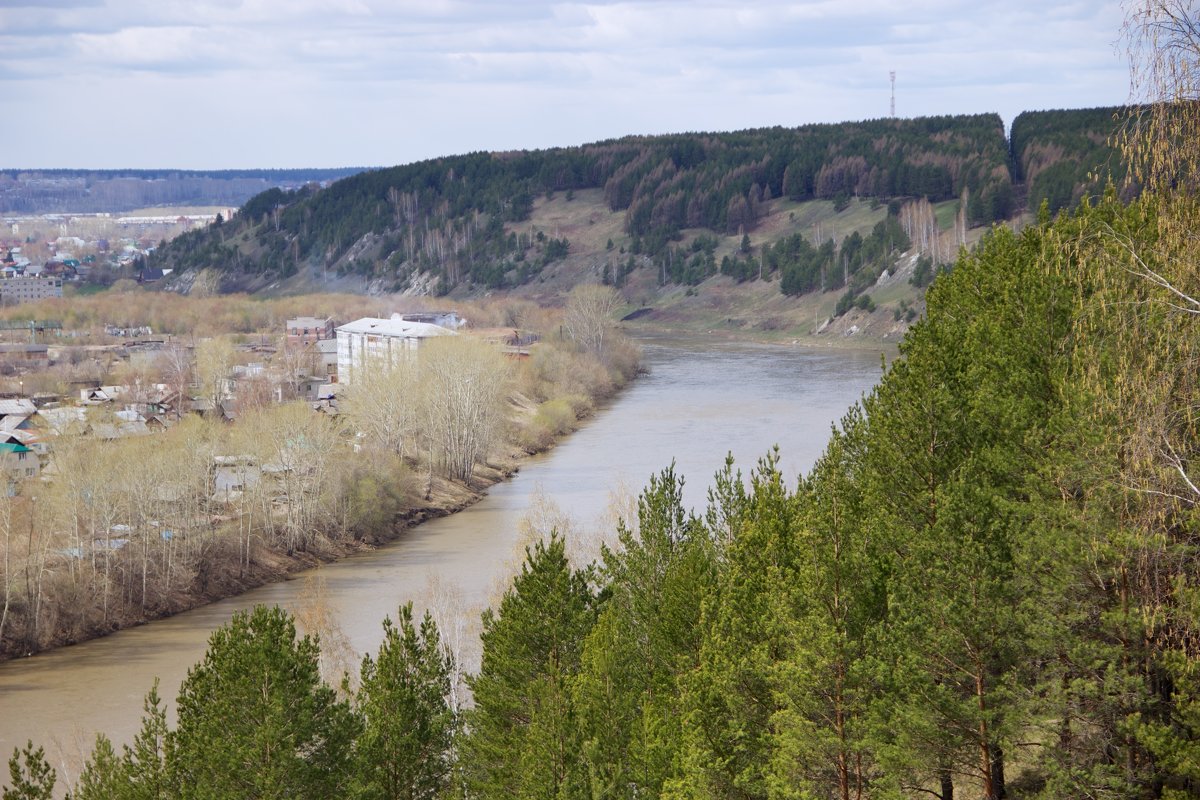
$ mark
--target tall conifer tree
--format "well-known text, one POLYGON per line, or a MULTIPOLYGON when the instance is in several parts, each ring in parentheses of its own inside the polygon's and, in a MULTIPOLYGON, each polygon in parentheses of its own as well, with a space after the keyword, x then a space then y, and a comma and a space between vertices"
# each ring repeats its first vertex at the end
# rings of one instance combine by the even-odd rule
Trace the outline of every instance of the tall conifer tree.
POLYGON ((214 632, 203 660, 189 671, 178 696, 178 726, 168 739, 168 771, 175 795, 182 800, 231 800, 235 798, 325 798, 344 795, 350 785, 351 749, 360 724, 351 710, 320 678, 318 641, 308 635, 298 639, 292 617, 277 607, 256 606, 253 611, 236 613, 230 623, 214 632))
POLYGON ((582 642, 594 623, 594 598, 586 575, 570 568, 562 538, 553 532, 548 541, 540 541, 526 549, 526 559, 497 610, 488 609, 483 616, 483 655, 479 674, 467 678, 476 705, 466 716, 467 734, 463 742, 463 780, 470 795, 481 798, 552 800, 566 791, 575 775, 580 747, 574 724, 569 684, 578 670, 582 642))

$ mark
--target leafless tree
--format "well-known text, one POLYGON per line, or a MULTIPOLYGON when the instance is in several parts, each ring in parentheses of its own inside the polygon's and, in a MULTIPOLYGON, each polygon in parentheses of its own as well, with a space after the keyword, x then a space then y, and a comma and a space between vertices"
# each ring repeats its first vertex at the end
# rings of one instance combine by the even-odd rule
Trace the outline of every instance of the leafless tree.
POLYGON ((235 349, 228 339, 220 337, 203 340, 197 346, 195 352, 195 376, 199 385, 201 396, 216 406, 224 399, 235 361, 235 349))
POLYGON ((355 382, 344 387, 343 394, 339 399, 339 407, 351 427, 359 436, 359 442, 363 447, 375 448, 404 457, 406 444, 414 434, 418 419, 419 394, 418 390, 418 365, 416 359, 407 355, 393 360, 381 357, 372 359, 356 372, 355 382))
POLYGON ((306 549, 332 519, 334 511, 335 467, 345 455, 345 437, 328 416, 316 414, 304 403, 291 403, 268 409, 260 409, 244 416, 238 425, 249 452, 261 469, 263 491, 272 493, 271 502, 280 505, 280 515, 270 514, 269 523, 288 552, 306 549))
POLYGON ((616 311, 621 305, 621 298, 612 288, 596 284, 582 284, 574 288, 569 295, 564 313, 563 326, 568 337, 586 350, 599 354, 603 353, 607 339, 616 311))
POLYGON ((433 459, 447 477, 469 483, 474 466, 485 458, 505 423, 504 404, 510 381, 509 363, 502 353, 491 344, 465 336, 432 338, 419 351, 419 387, 421 428, 428 439, 433 459))
POLYGON ((3 641, 14 593, 15 583, 13 572, 13 500, 6 492, 0 499, 0 544, 3 548, 2 563, 3 596, 0 611, 0 641, 3 641))

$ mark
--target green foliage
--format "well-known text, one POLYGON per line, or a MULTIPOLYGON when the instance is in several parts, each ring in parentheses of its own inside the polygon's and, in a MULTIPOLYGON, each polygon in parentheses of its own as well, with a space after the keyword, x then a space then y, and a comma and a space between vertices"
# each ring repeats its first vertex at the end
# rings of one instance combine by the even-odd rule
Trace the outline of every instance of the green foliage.
POLYGON ((110 740, 104 734, 98 734, 91 756, 85 764, 74 791, 70 796, 75 800, 113 800, 128 796, 125 792, 127 785, 119 760, 110 740))
MULTIPOLYGON (((1084 195, 1098 195, 1108 181, 1122 186, 1127 172, 1125 163, 1116 146, 1116 136, 1122 124, 1123 109, 1114 107, 1088 109, 1023 112, 1013 120, 1011 136, 1014 168, 1018 178, 1028 183, 1028 207, 1032 209, 1047 201, 1051 213, 1075 206, 1084 195)), ((970 212, 972 219, 982 219, 991 209, 970 212)))
POLYGON ((947 269, 943 266, 935 265, 931 257, 926 256, 922 256, 918 258, 909 280, 910 284, 918 288, 924 288, 930 285, 939 273, 947 269))
POLYGON ((384 620, 384 640, 375 659, 365 655, 360 672, 361 686, 355 697, 355 705, 364 725, 355 747, 356 797, 392 800, 431 800, 441 795, 449 784, 452 765, 452 739, 457 727, 457 716, 449 701, 453 660, 442 648, 437 628, 427 611, 418 628, 414 623, 411 602, 400 607, 398 628, 389 618, 384 620))
POLYGON ((864 237, 855 231, 836 247, 833 241, 827 241, 815 250, 800 233, 778 241, 773 247, 764 246, 764 258, 771 271, 779 270, 781 275, 780 290, 786 295, 795 295, 815 291, 830 291, 849 286, 848 295, 835 314, 839 316, 852 307, 856 296, 874 284, 884 270, 893 266, 896 256, 912 246, 896 216, 890 215, 876 224, 869 235, 864 237))
POLYGON ((855 297, 853 290, 847 290, 839 299, 835 307, 834 314, 835 318, 843 315, 854 307, 855 297))
POLYGON ((541 404, 538 408, 536 419, 547 426, 556 435, 560 435, 570 432, 576 425, 578 418, 578 408, 588 406, 585 398, 577 396, 556 398, 541 404))
POLYGON ((677 775, 684 718, 678 679, 696 664, 699 648, 699 610, 713 583, 715 548, 702 523, 685 512, 682 502, 682 481, 671 466, 651 480, 639 499, 637 533, 623 522, 618 526, 619 548, 603 550, 606 597, 598 622, 584 643, 581 671, 574 685, 574 696, 583 739, 584 771, 590 795, 617 797, 659 796, 666 782, 677 775))
POLYGON ((165 800, 173 796, 167 771, 167 744, 169 733, 166 718, 166 709, 158 694, 156 682, 144 700, 142 725, 135 737, 133 746, 124 746, 121 761, 112 785, 119 793, 112 796, 130 800, 165 800))
POLYGON ((374 463, 357 466, 344 476, 341 496, 345 498, 348 509, 345 523, 356 538, 391 529, 405 509, 409 508, 416 493, 413 474, 400 457, 378 458, 374 463))
POLYGON ((1119 265, 1131 246, 1146 255, 1154 240, 1141 207, 1126 209, 1112 201, 1018 235, 999 229, 929 292, 928 318, 916 325, 882 384, 846 420, 796 498, 757 478, 747 501, 735 501, 734 535, 720 556, 718 585, 705 605, 700 666, 682 680, 687 700, 683 769, 667 787, 672 797, 898 796, 938 786, 940 795, 977 791, 985 797, 1146 796, 1190 797, 1196 789, 1197 693, 1192 549, 1183 543, 1192 518, 1171 522, 1161 501, 1122 487, 1116 475, 1128 469, 1127 426, 1110 412, 1113 383, 1098 376, 1161 363, 1146 350, 1148 327, 1172 320, 1169 305, 1137 313, 1137 331, 1120 319, 1129 306, 1110 299, 1151 291, 1119 265), (1179 575, 1171 600, 1150 586, 1179 575), (1169 559, 1152 568, 1148 551, 1169 559))
POLYGON ((10 784, 0 788, 0 800, 51 800, 57 779, 55 771, 46 760, 43 747, 34 748, 31 740, 24 748, 15 748, 8 762, 10 784))
POLYGON ((575 774, 580 748, 573 722, 570 682, 579 669, 581 646, 595 620, 594 599, 585 574, 573 570, 567 560, 563 540, 553 533, 548 541, 539 541, 527 549, 525 560, 497 609, 483 612, 483 655, 479 673, 467 679, 476 704, 464 719, 469 732, 462 743, 463 779, 469 793, 484 797, 553 798, 564 792, 575 774))
POLYGON ((784 488, 776 452, 761 461, 751 477, 749 494, 741 485, 741 476, 733 473, 731 459, 717 477, 706 518, 723 546, 716 586, 702 608, 700 653, 696 670, 683 678, 689 723, 684 733, 683 773, 671 787, 671 796, 767 798, 773 745, 773 716, 782 709, 772 676, 782 652, 782 621, 776 614, 774 595, 786 570, 796 563, 800 507, 796 497, 784 488))
MULTIPOLYGON (((974 198, 1011 196, 1003 127, 996 114, 773 128, 732 133, 631 137, 576 147, 498 155, 478 153, 359 173, 320 190, 305 188, 289 194, 273 189, 249 201, 240 215, 218 227, 187 233, 154 254, 153 265, 191 271, 210 267, 244 273, 291 274, 307 267, 336 268, 370 277, 391 277, 401 285, 419 270, 443 275, 447 291, 460 283, 497 287, 530 281, 541 267, 568 254, 566 240, 552 240, 535 259, 524 252, 536 243, 524 242, 503 226, 529 219, 535 197, 587 188, 601 189, 609 209, 625 212, 625 230, 633 239, 633 252, 659 258, 664 282, 691 284, 717 272, 715 261, 667 258, 667 248, 687 228, 730 234, 753 229, 774 197, 837 199, 842 207, 852 197, 926 196, 933 200, 954 198, 966 187, 974 198), (534 269, 515 270, 521 262, 534 262, 534 269)), ((1004 203, 990 203, 992 212, 1008 214, 1004 203)))
POLYGON ((795 234, 776 243, 774 247, 765 248, 764 256, 772 271, 778 270, 781 276, 780 289, 784 295, 796 295, 814 291, 824 291, 839 288, 844 284, 844 273, 835 268, 836 255, 834 243, 828 240, 818 248, 813 248, 801 234, 795 234))
POLYGON ((855 409, 846 417, 796 498, 802 515, 793 535, 796 539, 793 559, 781 561, 772 598, 779 629, 774 636, 780 654, 768 673, 778 708, 770 720, 774 736, 767 766, 770 795, 777 797, 806 797, 825 794, 835 785, 844 798, 852 787, 868 786, 874 773, 868 710, 877 690, 872 659, 878 656, 871 633, 883 615, 885 576, 881 560, 872 544, 863 489, 855 476, 866 432, 863 418, 855 409))
POLYGON ((347 704, 320 680, 317 641, 308 635, 297 640, 294 621, 278 607, 257 606, 250 612, 237 612, 229 623, 213 634, 203 660, 189 671, 178 696, 178 724, 167 742, 167 768, 175 797, 202 800, 250 797, 325 798, 344 794, 350 782, 352 745, 360 724, 347 704))
POLYGON ((1171 714, 1165 721, 1137 722, 1135 729, 1138 740, 1152 754, 1165 776, 1167 785, 1163 797, 1167 800, 1181 800, 1186 797, 1194 797, 1200 788, 1200 662, 1180 651, 1165 653, 1162 661, 1164 669, 1171 682, 1171 714))

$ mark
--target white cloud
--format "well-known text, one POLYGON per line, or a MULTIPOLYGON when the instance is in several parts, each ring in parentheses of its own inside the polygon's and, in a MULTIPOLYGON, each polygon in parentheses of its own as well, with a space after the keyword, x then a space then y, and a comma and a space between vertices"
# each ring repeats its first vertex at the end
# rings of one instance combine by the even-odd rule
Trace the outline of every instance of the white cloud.
POLYGON ((1009 119, 1023 109, 1121 103, 1125 96, 1125 70, 1112 51, 1122 16, 1116 0, 1063 2, 1047 6, 1033 0, 711 0, 527 0, 521 3, 468 0, 0 0, 0 85, 11 113, 24 120, 62 119, 62 108, 86 110, 87 133, 30 131, 6 142, 6 157, 12 164, 234 166, 385 164, 468 150, 567 145, 623 134, 795 124, 882 116, 888 108, 887 70, 897 69, 897 107, 903 115, 997 111, 1009 119), (138 108, 139 138, 104 117, 132 105, 138 108))

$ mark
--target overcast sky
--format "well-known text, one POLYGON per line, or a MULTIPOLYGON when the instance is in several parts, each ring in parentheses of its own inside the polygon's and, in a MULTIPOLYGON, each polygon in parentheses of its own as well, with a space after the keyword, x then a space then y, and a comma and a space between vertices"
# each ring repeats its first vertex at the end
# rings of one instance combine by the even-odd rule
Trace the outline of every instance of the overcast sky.
POLYGON ((147 167, 209 168, 392 165, 447 154, 571 145, 631 134, 726 130, 883 117, 889 113, 889 70, 895 70, 897 116, 997 112, 1009 123, 1020 110, 1118 105, 1128 99, 1128 69, 1115 48, 1122 16, 1117 0, 631 0, 627 2, 522 0, 0 0, 0 106, 6 114, 0 141, 0 167, 147 167))

